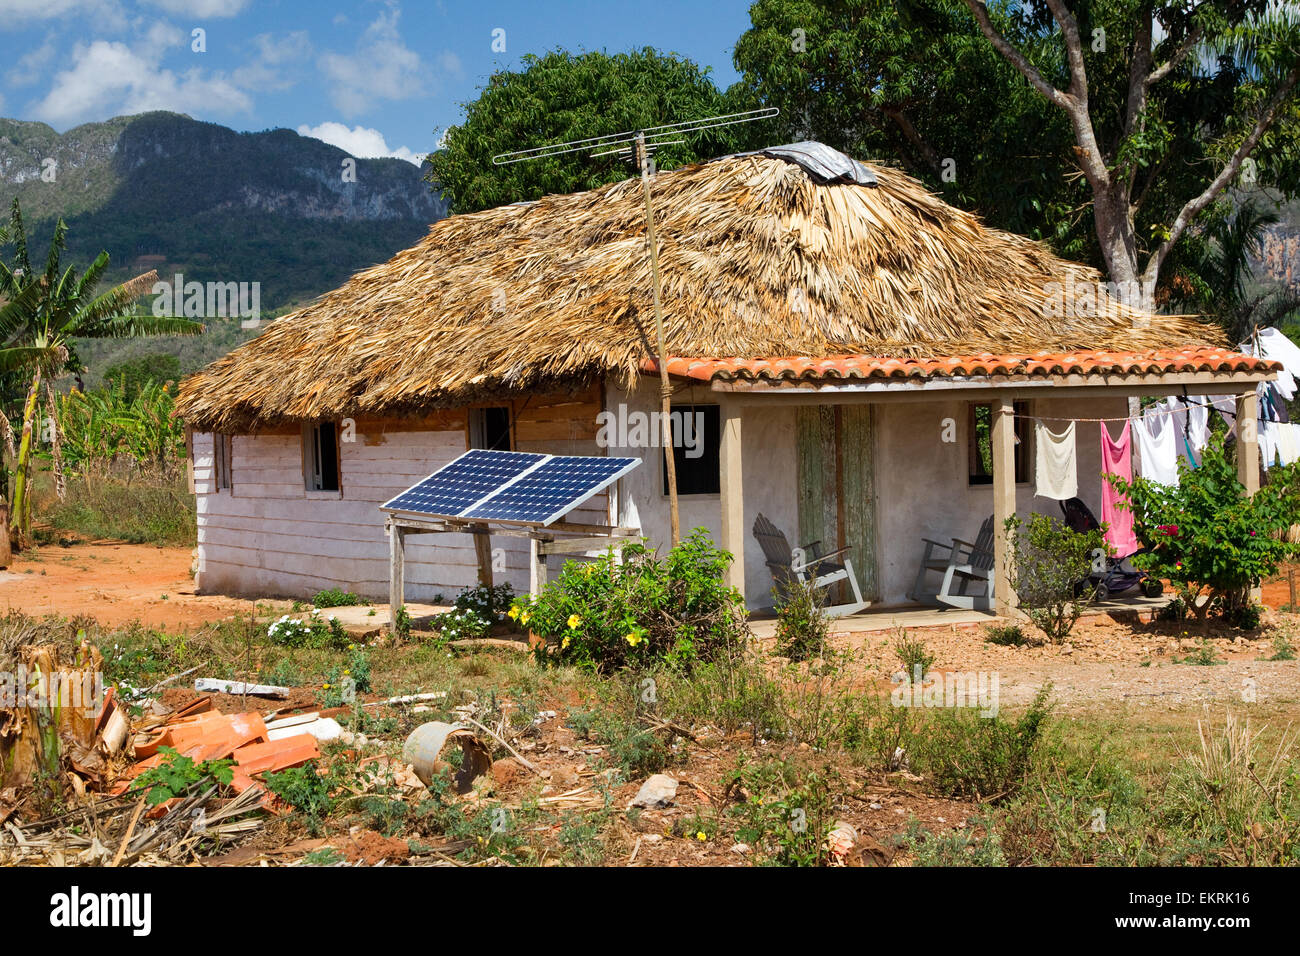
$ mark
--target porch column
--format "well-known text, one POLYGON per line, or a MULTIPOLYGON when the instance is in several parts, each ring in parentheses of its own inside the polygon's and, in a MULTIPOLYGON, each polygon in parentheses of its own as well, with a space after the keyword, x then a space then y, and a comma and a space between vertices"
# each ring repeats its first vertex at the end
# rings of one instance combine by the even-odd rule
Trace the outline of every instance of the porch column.
POLYGON ((721 547, 733 554, 733 560, 727 572, 726 583, 744 593, 745 571, 744 553, 745 537, 742 468, 742 441, 741 406, 725 401, 721 409, 720 463, 721 547))
POLYGON ((1253 495, 1259 488, 1260 457, 1257 432, 1258 400, 1256 391, 1253 386, 1250 391, 1240 394, 1236 398, 1237 446, 1237 469, 1238 479, 1245 487, 1248 494, 1253 495))
POLYGON ((389 601, 390 611, 389 632, 396 632, 398 610, 404 606, 404 544, 405 530, 393 523, 390 518, 388 529, 390 538, 389 601))
MULTIPOLYGON (((1236 399, 1237 445, 1237 474, 1248 495, 1253 495, 1259 488, 1260 466, 1260 455, 1258 443, 1258 399, 1256 389, 1252 386, 1249 391, 1239 394, 1236 399)), ((1254 587, 1249 590, 1249 600, 1259 603, 1262 599, 1262 588, 1254 587)))
POLYGON ((992 439, 994 519, 994 581, 995 597, 994 608, 999 615, 1014 615, 1017 601, 1011 581, 1006 520, 1016 513, 1014 401, 1000 398, 993 403, 992 439))

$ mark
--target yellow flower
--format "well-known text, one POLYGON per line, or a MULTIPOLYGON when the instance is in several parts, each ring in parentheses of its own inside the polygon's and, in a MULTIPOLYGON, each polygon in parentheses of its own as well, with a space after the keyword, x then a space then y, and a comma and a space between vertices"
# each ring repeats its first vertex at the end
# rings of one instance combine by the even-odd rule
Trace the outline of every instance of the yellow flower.
POLYGON ((581 622, 581 618, 576 614, 571 614, 567 621, 567 625, 571 630, 577 628, 581 622))
POLYGON ((635 647, 641 642, 642 638, 635 632, 629 632, 625 637, 625 639, 630 646, 635 647))
POLYGON ((345 677, 350 675, 350 669, 344 669, 342 673, 345 677))
POLYGON ((704 841, 707 839, 706 834, 702 831, 698 831, 696 836, 699 841, 704 841))
POLYGON ((322 689, 326 690, 330 689, 331 685, 329 683, 325 683, 323 684, 322 685, 322 689))
POLYGON ((522 613, 520 619, 520 623, 526 626, 531 616, 529 612, 526 611, 522 613))
POLYGON ((516 606, 512 606, 508 613, 508 617, 512 620, 517 620, 520 615, 520 609, 516 606))
POLYGON ((566 635, 563 639, 561 643, 561 650, 566 649, 569 645, 571 640, 570 636, 566 635))

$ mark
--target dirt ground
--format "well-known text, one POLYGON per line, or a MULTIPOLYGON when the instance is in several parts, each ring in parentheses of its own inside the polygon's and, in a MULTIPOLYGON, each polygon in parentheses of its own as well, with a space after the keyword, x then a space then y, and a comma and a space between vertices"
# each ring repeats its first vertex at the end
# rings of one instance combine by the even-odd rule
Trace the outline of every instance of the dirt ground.
POLYGON ((15 555, 9 568, 0 571, 0 609, 36 615, 57 614, 68 618, 86 614, 107 625, 117 626, 136 621, 153 627, 188 628, 237 614, 253 612, 255 602, 219 596, 196 594, 191 568, 194 559, 190 549, 101 541, 37 547, 15 555))

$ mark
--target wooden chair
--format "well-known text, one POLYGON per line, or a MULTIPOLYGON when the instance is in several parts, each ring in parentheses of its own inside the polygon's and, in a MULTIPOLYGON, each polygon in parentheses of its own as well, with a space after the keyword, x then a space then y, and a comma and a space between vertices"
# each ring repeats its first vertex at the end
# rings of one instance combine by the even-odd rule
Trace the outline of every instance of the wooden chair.
POLYGON ((989 515, 981 525, 974 544, 955 537, 949 545, 923 537, 925 549, 912 590, 907 596, 913 600, 924 603, 946 604, 953 607, 985 609, 990 606, 993 594, 992 576, 994 531, 993 516, 989 515), (944 576, 937 590, 928 590, 926 578, 931 572, 944 576), (972 581, 984 584, 985 593, 981 595, 969 595, 966 590, 972 581))
POLYGON ((993 517, 989 516, 982 525, 974 544, 954 538, 954 545, 959 547, 946 568, 944 579, 936 598, 941 603, 955 608, 973 610, 991 610, 994 596, 994 536, 993 517), (967 593, 968 585, 973 582, 983 585, 984 592, 981 596, 967 593))
POLYGON ((811 575, 813 587, 824 588, 841 581, 848 581, 854 596, 854 602, 824 608, 826 615, 834 617, 852 614, 867 607, 870 602, 864 599, 847 553, 852 549, 848 546, 826 554, 820 554, 821 541, 812 542, 796 550, 791 548, 785 535, 760 513, 753 526, 753 533, 763 550, 766 563, 778 585, 782 585, 793 579, 806 583, 811 575), (841 555, 846 555, 840 563, 830 560, 841 555))

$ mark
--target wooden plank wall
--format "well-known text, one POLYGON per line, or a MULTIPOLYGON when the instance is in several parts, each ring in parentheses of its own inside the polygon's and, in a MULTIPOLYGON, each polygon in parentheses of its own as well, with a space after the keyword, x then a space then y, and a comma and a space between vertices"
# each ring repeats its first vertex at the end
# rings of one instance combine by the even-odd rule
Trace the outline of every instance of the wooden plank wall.
MULTIPOLYGON (((356 419, 354 441, 341 443, 341 493, 307 493, 303 485, 301 429, 293 425, 233 437, 232 489, 217 492, 212 472, 213 434, 193 434, 193 462, 199 519, 200 591, 258 595, 308 596, 324 588, 341 587, 380 601, 387 598, 388 546, 378 505, 452 460, 467 448, 468 418, 464 408, 408 419, 356 419)), ((513 402, 516 450, 566 454, 601 454, 594 441, 602 390, 597 386, 574 395, 535 396, 513 402)), ((406 568, 408 601, 428 601, 439 594, 448 599, 475 582, 477 563, 471 536, 447 534, 409 537, 406 568)), ((528 558, 525 540, 496 536, 492 547, 503 549, 506 570, 496 575, 520 590, 527 588, 528 558)), ((573 513, 573 521, 605 522, 608 504, 603 493, 573 513)))

